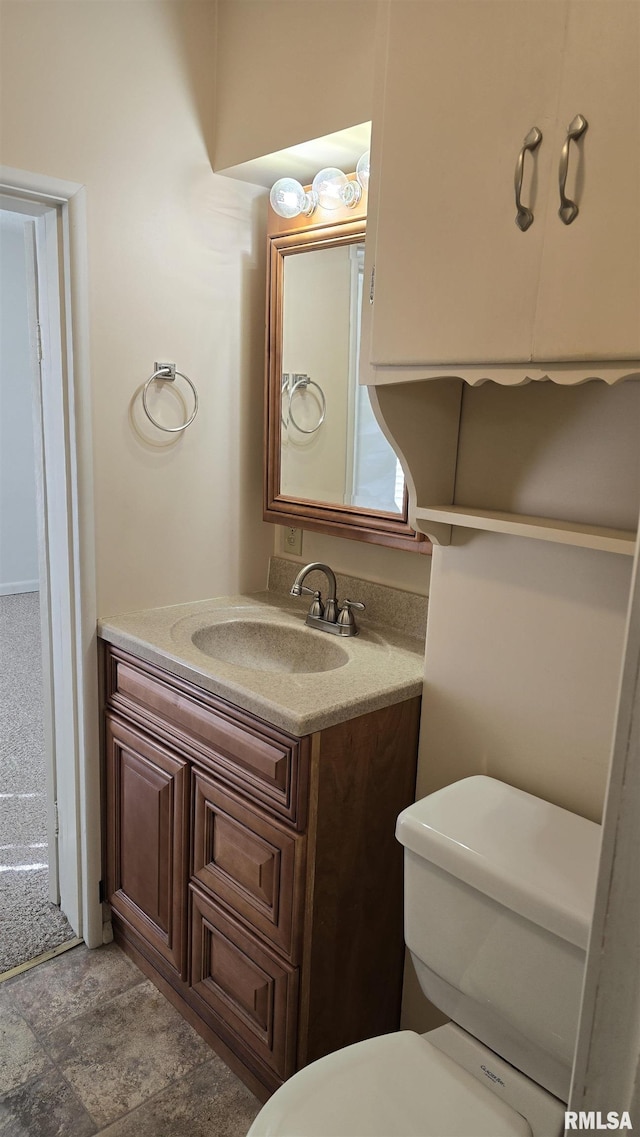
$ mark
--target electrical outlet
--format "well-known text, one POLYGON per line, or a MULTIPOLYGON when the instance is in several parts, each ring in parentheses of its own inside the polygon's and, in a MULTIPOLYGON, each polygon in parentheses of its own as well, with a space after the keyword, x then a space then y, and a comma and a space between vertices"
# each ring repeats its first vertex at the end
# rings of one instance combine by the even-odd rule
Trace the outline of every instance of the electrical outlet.
POLYGON ((292 527, 285 527, 283 537, 284 550, 289 553, 298 555, 302 555, 302 544, 303 530, 292 527))

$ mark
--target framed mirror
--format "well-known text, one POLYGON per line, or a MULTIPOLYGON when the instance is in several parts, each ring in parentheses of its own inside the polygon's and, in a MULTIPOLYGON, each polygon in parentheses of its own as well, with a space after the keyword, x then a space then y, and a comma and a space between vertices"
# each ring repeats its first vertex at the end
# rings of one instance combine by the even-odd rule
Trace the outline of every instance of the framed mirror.
POLYGON ((431 545, 408 525, 407 498, 402 468, 374 416, 366 387, 358 385, 358 373, 366 217, 362 208, 330 212, 317 209, 313 216, 286 220, 269 211, 265 476, 264 520, 359 540, 426 552, 431 545))

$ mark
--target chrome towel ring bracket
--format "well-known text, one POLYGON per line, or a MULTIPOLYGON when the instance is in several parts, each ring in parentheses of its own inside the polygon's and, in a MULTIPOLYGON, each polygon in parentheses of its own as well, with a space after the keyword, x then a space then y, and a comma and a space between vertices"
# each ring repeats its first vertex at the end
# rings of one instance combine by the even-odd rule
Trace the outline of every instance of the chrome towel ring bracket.
POLYGON ((154 362, 154 373, 149 377, 143 387, 142 396, 143 407, 146 415, 153 425, 164 432, 176 433, 185 430, 194 420, 198 411, 199 402, 198 395, 195 385, 187 375, 177 370, 175 363, 164 363, 154 362), (164 381, 174 381, 176 376, 180 376, 190 386, 194 399, 194 408, 189 418, 179 426, 173 427, 164 426, 155 419, 150 412, 147 402, 147 394, 151 383, 155 380, 160 379, 164 381))
POLYGON ((299 374, 294 376, 295 381, 290 388, 289 396, 288 419, 299 432, 305 434, 311 434, 316 432, 325 420, 326 412, 326 399, 323 391, 319 384, 311 379, 307 374, 299 374), (293 402, 294 394, 298 391, 307 391, 309 387, 314 387, 319 394, 319 401, 320 413, 318 421, 312 428, 305 428, 299 425, 296 421, 293 412, 293 402))

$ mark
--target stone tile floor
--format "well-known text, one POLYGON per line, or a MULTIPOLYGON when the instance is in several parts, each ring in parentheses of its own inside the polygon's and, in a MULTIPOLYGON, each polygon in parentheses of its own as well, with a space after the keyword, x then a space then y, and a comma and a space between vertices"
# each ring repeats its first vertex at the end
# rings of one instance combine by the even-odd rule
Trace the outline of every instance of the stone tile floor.
POLYGON ((244 1137, 260 1106, 258 1101, 114 943, 90 952, 83 944, 0 985, 0 1137, 90 1137, 97 1134, 119 1137, 244 1137))

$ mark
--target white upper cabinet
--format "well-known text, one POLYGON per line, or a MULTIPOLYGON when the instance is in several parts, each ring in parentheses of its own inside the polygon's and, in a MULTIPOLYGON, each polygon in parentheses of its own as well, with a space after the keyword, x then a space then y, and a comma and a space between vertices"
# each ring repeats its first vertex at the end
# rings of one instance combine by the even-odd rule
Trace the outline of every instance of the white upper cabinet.
MULTIPOLYGON (((418 366, 421 375, 455 373, 474 382, 481 376, 522 383, 527 363, 640 360, 640 2, 631 0, 394 0, 387 8, 386 59, 378 74, 378 114, 374 117, 367 262, 375 271, 374 303, 369 313, 371 333, 368 382, 390 382, 389 368, 418 366), (558 217, 560 164, 568 128, 578 114, 589 124, 579 140, 568 143, 566 194, 580 210, 568 226, 558 217), (525 140, 534 142, 533 127, 542 135, 538 144, 522 153, 520 203, 534 218, 526 229, 517 225, 515 172, 525 140)), ((570 373, 558 372, 559 382, 577 381, 570 373)))

